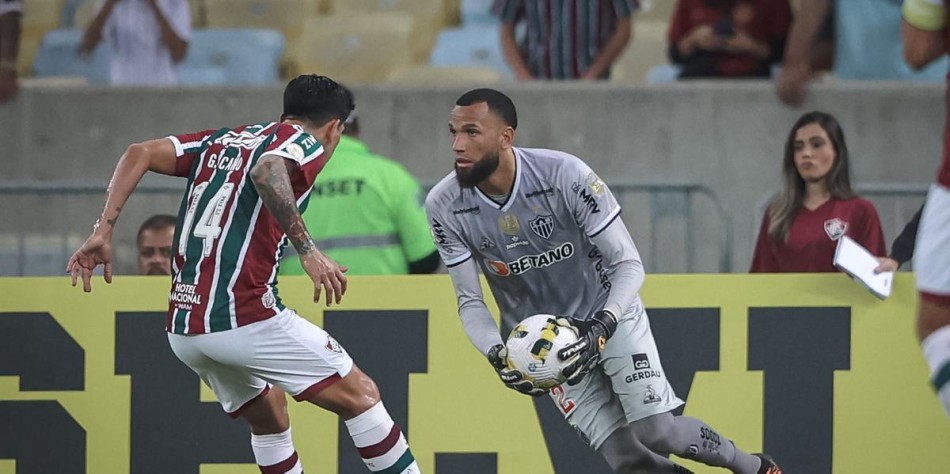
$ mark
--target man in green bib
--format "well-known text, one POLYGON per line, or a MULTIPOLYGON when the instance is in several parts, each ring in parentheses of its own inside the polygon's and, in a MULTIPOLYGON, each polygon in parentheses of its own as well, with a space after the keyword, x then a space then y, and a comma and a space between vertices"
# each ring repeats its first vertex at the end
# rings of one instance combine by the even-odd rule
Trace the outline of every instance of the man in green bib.
MULTIPOLYGON (((315 181, 309 205, 302 216, 318 247, 335 260, 348 267, 348 275, 422 274, 435 272, 439 267, 440 260, 428 229, 426 214, 422 206, 423 193, 419 184, 400 163, 371 152, 365 143, 359 140, 359 122, 354 114, 346 120, 344 133, 334 153, 334 159, 329 161, 315 181)), ((302 275, 303 271, 296 255, 288 255, 282 260, 279 271, 281 275, 302 275)))

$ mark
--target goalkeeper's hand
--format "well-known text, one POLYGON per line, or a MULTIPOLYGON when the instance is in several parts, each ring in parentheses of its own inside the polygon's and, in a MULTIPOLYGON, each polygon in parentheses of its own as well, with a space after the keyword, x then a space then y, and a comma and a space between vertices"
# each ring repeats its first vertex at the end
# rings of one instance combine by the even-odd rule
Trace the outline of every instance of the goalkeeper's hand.
POLYGON ((562 369, 562 373, 566 379, 567 385, 575 385, 599 362, 600 354, 608 340, 615 331, 618 322, 616 317, 610 312, 606 310, 599 310, 588 321, 575 318, 559 318, 558 323, 563 326, 567 326, 573 329, 579 337, 578 341, 558 351, 558 358, 562 361, 569 361, 573 358, 575 359, 562 369))
POLYGON ((525 380, 521 371, 509 367, 507 362, 507 348, 502 344, 497 344, 492 346, 488 354, 489 361, 496 371, 499 377, 506 386, 521 393, 536 397, 546 394, 547 390, 536 387, 531 381, 525 380))

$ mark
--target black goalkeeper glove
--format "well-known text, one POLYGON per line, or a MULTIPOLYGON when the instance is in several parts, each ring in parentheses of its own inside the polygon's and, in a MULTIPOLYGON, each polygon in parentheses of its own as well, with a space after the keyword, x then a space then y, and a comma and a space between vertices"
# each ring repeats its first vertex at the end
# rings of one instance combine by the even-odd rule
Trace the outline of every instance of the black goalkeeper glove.
POLYGON ((497 344, 491 347, 487 356, 491 364, 495 369, 499 377, 506 386, 521 393, 536 397, 546 394, 547 390, 536 387, 531 381, 525 380, 521 371, 509 367, 507 361, 507 348, 502 344, 497 344))
POLYGON ((566 320, 566 323, 580 336, 578 341, 560 350, 557 355, 561 361, 568 361, 575 358, 573 362, 569 363, 562 371, 568 385, 576 385, 599 362, 600 354, 608 340, 615 331, 618 323, 617 319, 611 312, 604 310, 599 310, 589 320, 582 320, 575 318, 562 318, 558 321, 566 320))

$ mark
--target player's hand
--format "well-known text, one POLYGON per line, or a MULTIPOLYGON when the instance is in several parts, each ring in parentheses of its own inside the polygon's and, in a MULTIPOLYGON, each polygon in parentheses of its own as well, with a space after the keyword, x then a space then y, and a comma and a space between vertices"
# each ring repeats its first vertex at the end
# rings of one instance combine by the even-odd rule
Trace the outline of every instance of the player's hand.
POLYGON ((326 306, 330 307, 334 301, 339 305, 347 288, 347 279, 344 273, 349 269, 339 264, 318 249, 300 256, 301 265, 314 284, 314 292, 313 301, 318 302, 324 289, 326 290, 326 306))
POLYGON ((84 292, 92 292, 91 280, 93 270, 100 264, 104 264, 104 272, 103 276, 106 283, 112 283, 112 238, 93 233, 69 259, 66 266, 66 270, 71 276, 71 283, 74 288, 77 284, 77 279, 81 277, 84 292))
POLYGON ((497 344, 491 348, 488 354, 489 361, 498 374, 499 377, 506 386, 521 393, 537 397, 543 395, 549 391, 534 386, 532 382, 525 380, 521 371, 509 367, 507 360, 507 348, 501 344, 497 344))
POLYGON ((579 337, 578 341, 558 351, 558 358, 563 361, 575 360, 565 367, 562 371, 568 385, 576 385, 599 361, 601 351, 603 350, 607 340, 612 336, 617 326, 617 319, 610 311, 600 310, 587 320, 583 320, 575 318, 558 318, 559 325, 568 327, 575 331, 579 337))
POLYGON ((885 272, 895 272, 899 269, 900 265, 897 261, 892 258, 888 257, 875 257, 879 265, 874 269, 874 273, 877 274, 885 272))

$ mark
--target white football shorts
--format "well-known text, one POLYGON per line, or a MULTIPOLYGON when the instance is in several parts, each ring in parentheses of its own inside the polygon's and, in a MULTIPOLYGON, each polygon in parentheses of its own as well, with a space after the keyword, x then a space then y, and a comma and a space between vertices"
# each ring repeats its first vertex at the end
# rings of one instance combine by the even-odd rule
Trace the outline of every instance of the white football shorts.
POLYGON ((601 362, 575 386, 564 384, 551 390, 550 394, 555 404, 568 421, 585 439, 595 451, 616 430, 632 422, 654 415, 670 411, 684 404, 675 394, 663 370, 648 318, 642 304, 638 300, 631 309, 620 318, 616 332, 608 341, 601 355, 601 362))
POLYGON ((196 335, 168 334, 169 343, 176 356, 193 370, 212 389, 225 412, 235 418, 240 416, 242 410, 249 402, 266 393, 271 385, 276 385, 299 401, 305 400, 310 395, 331 385, 346 376, 353 367, 352 359, 336 340, 321 328, 301 317, 292 310, 287 309, 272 318, 230 330, 196 335))
POLYGON ((923 298, 940 302, 950 305, 950 190, 938 184, 934 184, 930 188, 919 225, 914 255, 914 271, 916 275, 917 287, 923 298))

